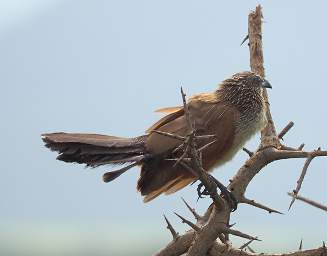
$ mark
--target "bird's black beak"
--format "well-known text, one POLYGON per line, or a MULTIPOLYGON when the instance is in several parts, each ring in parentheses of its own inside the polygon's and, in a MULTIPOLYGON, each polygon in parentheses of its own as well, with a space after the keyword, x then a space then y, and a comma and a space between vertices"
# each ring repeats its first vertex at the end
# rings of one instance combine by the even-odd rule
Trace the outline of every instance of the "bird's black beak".
POLYGON ((271 84, 266 80, 264 80, 261 85, 263 88, 272 88, 271 84))

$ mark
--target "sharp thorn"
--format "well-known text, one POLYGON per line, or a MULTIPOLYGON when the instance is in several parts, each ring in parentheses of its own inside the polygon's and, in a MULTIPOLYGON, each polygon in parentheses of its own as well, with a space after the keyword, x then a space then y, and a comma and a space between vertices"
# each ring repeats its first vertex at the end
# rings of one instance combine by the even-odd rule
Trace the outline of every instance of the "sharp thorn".
POLYGON ((201 216, 196 212, 194 208, 193 208, 185 201, 183 197, 181 197, 182 200, 186 206, 190 211, 193 215, 197 221, 201 219, 201 216))
POLYGON ((167 228, 171 233, 173 237, 174 241, 175 240, 179 237, 179 234, 175 231, 173 227, 170 223, 166 216, 164 215, 163 215, 165 220, 167 224, 167 228))
POLYGON ((248 245, 247 247, 251 253, 256 253, 255 250, 251 249, 253 248, 248 245))
POLYGON ((240 231, 228 228, 226 228, 224 232, 231 234, 235 236, 237 236, 245 238, 251 240, 262 241, 256 237, 251 236, 247 234, 240 232, 240 231))
POLYGON ((249 38, 249 36, 248 33, 242 41, 240 45, 241 47, 249 38))
POLYGON ((299 152, 300 151, 304 148, 305 144, 303 142, 298 148, 299 152))
POLYGON ((250 244, 255 240, 249 240, 249 241, 245 243, 241 246, 240 245, 239 249, 242 250, 247 247, 250 245, 248 244, 250 244))
POLYGON ((243 151, 247 153, 249 156, 250 158, 254 153, 253 152, 244 147, 243 146, 243 151))
POLYGON ((182 221, 182 223, 184 223, 188 225, 197 232, 198 232, 202 229, 201 228, 197 226, 190 221, 189 221, 180 215, 175 212, 174 213, 175 215, 179 217, 182 221))
POLYGON ((301 251, 302 250, 303 240, 302 238, 301 238, 299 246, 299 249, 297 250, 301 251))

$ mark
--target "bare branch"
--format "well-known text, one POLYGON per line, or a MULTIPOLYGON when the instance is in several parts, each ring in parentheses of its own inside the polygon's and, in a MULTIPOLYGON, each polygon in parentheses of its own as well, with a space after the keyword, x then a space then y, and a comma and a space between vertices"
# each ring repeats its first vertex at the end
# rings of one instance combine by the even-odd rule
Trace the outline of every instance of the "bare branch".
POLYGON ((294 126, 294 121, 293 123, 292 121, 288 123, 287 126, 284 127, 282 131, 278 134, 278 138, 281 139, 283 139, 284 135, 294 126))
MULTIPOLYGON (((262 10, 261 5, 256 6, 256 10, 250 13, 248 19, 248 27, 250 58, 250 62, 251 70, 259 75, 264 78, 265 77, 265 73, 263 64, 264 62, 262 46, 262 10)), ((276 131, 272 117, 270 112, 270 108, 266 88, 263 91, 263 97, 265 102, 267 123, 266 127, 262 130, 261 135, 261 147, 273 147, 277 148, 279 145, 279 140, 277 136, 276 131)))
MULTIPOLYGON (((311 162, 315 157, 315 155, 314 154, 310 154, 306 161, 304 165, 300 176, 297 182, 297 186, 295 190, 293 190, 294 195, 297 195, 300 190, 305 176, 307 172, 307 170, 311 162)), ((293 197, 291 202, 289 206, 289 210, 295 201, 295 197, 293 197)), ((317 151, 320 151, 320 148, 318 148, 317 151)))
POLYGON ((295 195, 294 193, 289 193, 287 194, 295 199, 302 201, 322 210, 327 211, 327 206, 321 204, 312 200, 306 198, 299 195, 295 195))

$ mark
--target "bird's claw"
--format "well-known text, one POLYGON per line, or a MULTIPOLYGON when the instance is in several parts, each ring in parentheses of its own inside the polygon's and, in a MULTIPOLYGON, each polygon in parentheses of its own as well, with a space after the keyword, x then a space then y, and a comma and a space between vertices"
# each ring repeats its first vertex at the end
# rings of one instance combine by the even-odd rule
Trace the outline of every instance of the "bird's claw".
POLYGON ((202 182, 198 185, 197 190, 197 192, 198 196, 197 201, 204 196, 210 195, 209 191, 208 191, 202 183, 202 182), (201 190, 203 187, 204 189, 201 191, 201 190))
MULTIPOLYGON (((233 194, 233 193, 228 190, 224 185, 211 175, 209 175, 212 180, 217 186, 221 192, 221 196, 226 199, 226 200, 230 205, 232 212, 236 210, 237 208, 238 201, 237 200, 233 194)), ((204 195, 210 195, 210 191, 208 191, 205 187, 201 192, 201 189, 205 186, 201 183, 200 183, 197 188, 198 197, 198 201, 201 197, 202 199, 204 195)))

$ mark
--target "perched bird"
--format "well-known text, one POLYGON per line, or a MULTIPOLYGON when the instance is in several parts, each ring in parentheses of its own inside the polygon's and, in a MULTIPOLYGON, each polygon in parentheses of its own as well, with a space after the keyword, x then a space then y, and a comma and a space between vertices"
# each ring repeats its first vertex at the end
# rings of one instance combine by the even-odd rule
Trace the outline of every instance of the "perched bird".
MULTIPOLYGON (((103 180, 108 183, 132 167, 137 165, 141 167, 140 177, 137 184, 137 189, 144 197, 144 202, 148 202, 163 193, 172 194, 198 179, 184 165, 175 163, 172 159, 178 159, 183 153, 182 140, 161 134, 163 132, 183 136, 187 135, 188 129, 183 106, 179 106, 157 110, 167 114, 148 129, 144 135, 133 138, 125 138, 112 136, 93 134, 65 133, 50 133, 41 135, 46 147, 59 152, 58 160, 83 164, 92 167, 103 165, 130 164, 118 170, 103 174, 103 180)), ((239 72, 221 82, 217 90, 209 93, 203 93, 195 95, 189 98, 187 103, 190 115, 197 135, 215 135, 205 137, 196 143, 199 148, 211 142, 211 144, 202 151, 202 164, 205 170, 209 172, 230 160, 249 138, 264 127, 266 121, 265 112, 265 107, 262 94, 262 88, 271 88, 269 82, 253 72, 239 72)))

